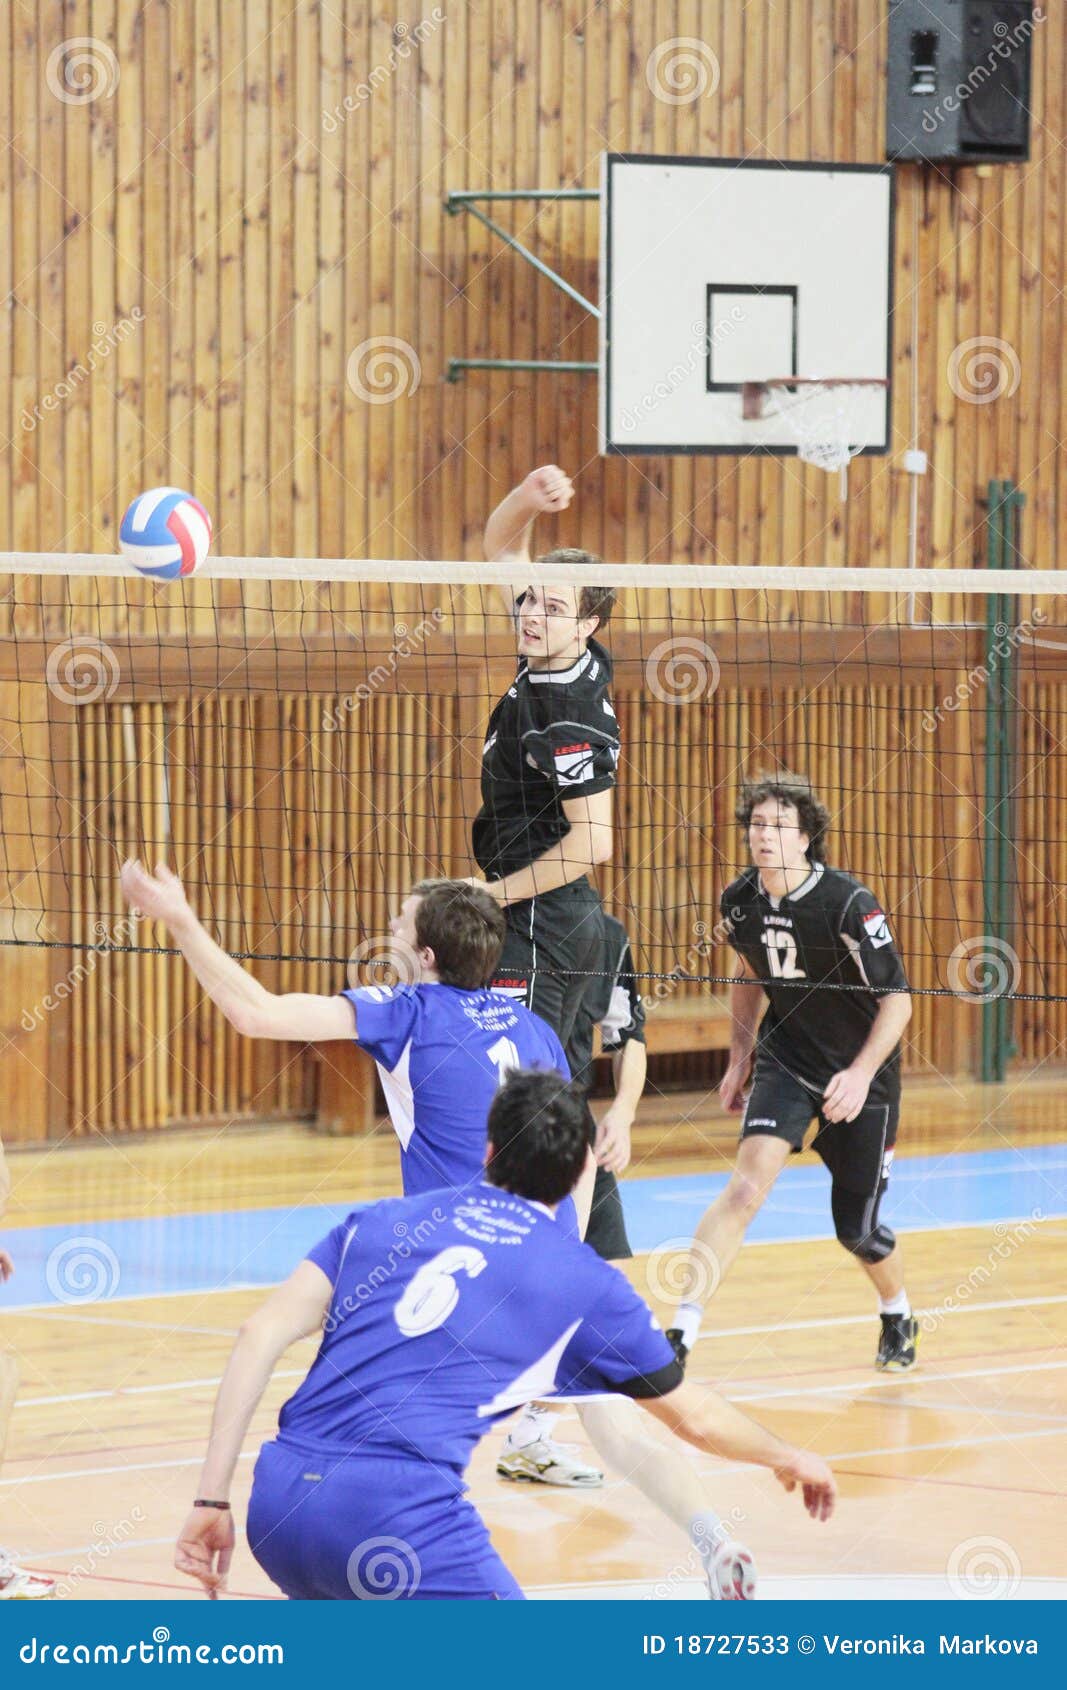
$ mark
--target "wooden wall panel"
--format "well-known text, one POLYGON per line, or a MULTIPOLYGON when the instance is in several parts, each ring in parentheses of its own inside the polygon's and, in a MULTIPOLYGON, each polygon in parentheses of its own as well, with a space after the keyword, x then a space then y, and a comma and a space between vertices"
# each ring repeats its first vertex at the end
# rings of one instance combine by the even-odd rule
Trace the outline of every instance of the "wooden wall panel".
MULTIPOLYGON (((534 462, 559 458, 578 478, 575 510, 538 533, 540 544, 581 541, 625 561, 905 564, 914 498, 916 562, 962 567, 982 558, 981 495, 990 476, 1011 477, 1027 492, 1023 560, 1050 567, 1067 540, 1064 242, 1065 11, 1056 6, 1034 33, 1033 160, 990 172, 898 170, 892 454, 855 463, 845 506, 832 479, 789 460, 600 460, 595 449, 595 377, 474 373, 457 386, 444 381, 449 356, 593 359, 596 324, 470 218, 445 215, 448 189, 594 186, 603 149, 880 162, 884 113, 886 0, 597 0, 485 0, 421 10, 405 24, 369 0, 171 0, 22 0, 0 22, 0 317, 0 545, 112 552, 120 512, 146 482, 188 484, 211 508, 222 553, 476 556, 486 508, 534 462), (952 350, 966 339, 1006 342, 1020 381, 990 404, 961 402, 947 379, 952 350), (678 36, 702 41, 715 86, 690 102, 656 100, 645 76, 650 53, 678 36), (96 44, 90 95, 59 99, 47 69, 62 41, 84 36, 96 44), (931 473, 915 484, 898 465, 913 437, 931 456, 931 473)), ((75 1117, 113 1125, 196 1117, 217 1078, 228 1110, 295 1107, 307 1094, 293 1065, 231 1051, 174 968, 108 959, 75 1014, 98 1068, 74 1076, 75 1117), (121 1053, 104 1039, 112 994, 195 1027, 188 1052, 173 1069, 143 1046, 152 1081, 123 1078, 121 1053)), ((322 634, 370 611, 379 629, 431 609, 424 595, 323 589, 306 596, 193 582, 173 597, 76 585, 74 626, 111 639, 322 634)), ((313 705, 281 721, 278 698, 196 698, 187 723, 165 727, 177 767, 202 735, 253 735, 293 802, 366 752, 353 720, 335 737, 315 729, 313 705)), ((730 805, 722 790, 695 796, 701 826, 684 834, 694 859, 649 860, 645 793, 626 793, 638 907, 651 910, 682 895, 687 876, 710 888, 730 805)), ((419 814, 392 845, 427 857, 430 829, 460 845, 481 701, 474 688, 431 723, 404 720, 436 737, 457 778, 427 788, 449 816, 419 814)), ((494 215, 592 297, 598 288, 596 205, 497 204, 494 215)), ((713 770, 724 784, 767 723, 765 701, 725 691, 713 770)), ((103 780, 163 706, 161 693, 90 731, 103 780)), ((1030 903, 1060 866, 1032 791, 1021 809, 1030 903)), ((693 719, 682 735, 650 747, 648 771, 669 797, 701 755, 693 719)), ((4 632, 68 631, 59 600, 26 594, 3 608, 4 632)), ((149 758, 108 799, 117 829, 161 801, 149 758)), ((1019 1049, 1031 1059, 1067 1034, 1056 1006, 1019 1011, 1019 1049)), ((356 852, 368 882, 382 873, 382 842, 331 815, 328 848, 356 852)), ((855 699, 856 758, 842 776, 873 826, 864 760, 893 754, 863 727, 855 699)), ((884 875, 903 897, 922 850, 900 829, 884 875)), ((22 997, 55 972, 2 951, 0 977, 22 997)), ((944 797, 954 851, 964 851, 966 804, 957 792, 944 797)), ((966 1011, 954 1008, 948 1045, 957 1063, 968 1061, 966 1011)), ((834 607, 843 620, 873 619, 894 607, 856 601, 834 607)), ((952 601, 916 607, 919 617, 957 621, 970 607, 952 601)), ((172 811, 176 849, 199 838, 181 805, 172 811)), ((1063 800, 1054 748, 1041 765, 1049 793, 1063 800)), ((481 628, 482 601, 470 594, 458 630, 481 628)), ((329 914, 352 918, 351 887, 339 887, 329 914)), ((670 969, 662 931, 649 933, 650 950, 670 969)), ((235 846, 247 866, 260 848, 250 834, 235 846)), ((972 890, 959 892, 968 922, 981 916, 972 890)), ((933 1024, 922 1010, 917 1043, 929 1051, 933 1024)))

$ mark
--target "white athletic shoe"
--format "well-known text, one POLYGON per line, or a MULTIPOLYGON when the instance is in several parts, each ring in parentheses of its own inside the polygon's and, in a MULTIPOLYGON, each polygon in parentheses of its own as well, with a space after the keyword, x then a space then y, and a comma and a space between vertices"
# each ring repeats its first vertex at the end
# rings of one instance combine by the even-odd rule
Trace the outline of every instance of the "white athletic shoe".
POLYGON ((10 1552, 0 1548, 0 1600, 22 1600, 45 1599, 55 1597, 56 1581, 46 1576, 32 1573, 18 1566, 10 1552))
POLYGON ((750 1552, 736 1541, 726 1541, 704 1563, 709 1586, 709 1597, 714 1600, 753 1600, 756 1594, 757 1577, 753 1558, 750 1552))
POLYGON ((539 1438, 525 1445, 515 1445, 509 1433, 497 1461, 497 1475, 510 1480, 525 1481, 572 1488, 595 1488, 603 1484, 603 1473, 579 1458, 575 1446, 560 1444, 551 1439, 539 1438))

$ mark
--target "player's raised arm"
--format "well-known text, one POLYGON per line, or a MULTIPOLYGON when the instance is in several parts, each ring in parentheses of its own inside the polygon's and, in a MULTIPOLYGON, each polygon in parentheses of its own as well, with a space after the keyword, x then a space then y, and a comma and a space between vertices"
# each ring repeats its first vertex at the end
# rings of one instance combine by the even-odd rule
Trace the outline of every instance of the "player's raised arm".
MULTIPOLYGON (((488 561, 529 561, 531 556, 531 535, 537 516, 543 513, 556 514, 568 508, 573 496, 573 485, 564 471, 555 465, 547 465, 534 470, 495 507, 486 524, 484 535, 484 550, 488 561)), ((500 587, 509 617, 514 616, 516 595, 510 588, 500 587)))
POLYGON ((787 1491, 801 1486, 805 1505, 812 1519, 828 1520, 836 1499, 836 1483, 828 1464, 819 1456, 783 1442, 713 1390, 683 1383, 665 1396, 640 1399, 642 1405, 674 1433, 706 1452, 728 1460, 762 1465, 772 1470, 787 1491))
POLYGON ((488 884, 487 890, 502 904, 512 904, 552 892, 593 872, 599 864, 609 861, 613 851, 613 816, 612 793, 611 789, 563 801, 561 808, 570 828, 567 834, 526 866, 488 884))
POLYGON ((353 1038, 357 1032, 354 1007, 346 998, 302 993, 273 994, 212 940, 192 909, 179 878, 162 864, 152 873, 136 860, 127 860, 120 871, 120 886, 130 906, 148 918, 158 920, 166 927, 208 995, 237 1030, 245 1036, 304 1042, 320 1042, 353 1038))

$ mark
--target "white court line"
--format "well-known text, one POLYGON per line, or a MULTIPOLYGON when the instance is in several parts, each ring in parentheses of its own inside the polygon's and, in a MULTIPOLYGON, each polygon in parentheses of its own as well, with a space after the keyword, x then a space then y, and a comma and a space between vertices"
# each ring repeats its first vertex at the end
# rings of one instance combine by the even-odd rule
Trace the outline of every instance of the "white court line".
MULTIPOLYGON (((766 1391, 730 1391, 729 1381, 723 1381, 732 1402, 763 1401, 812 1395, 860 1393, 871 1390, 927 1384, 937 1384, 959 1380, 1057 1371, 1067 1368, 1067 1360, 997 1368, 984 1368, 946 1373, 884 1374, 877 1378, 857 1380, 829 1385, 807 1386, 793 1386, 766 1391)), ((982 1412, 978 1405, 956 1404, 958 1410, 973 1406, 976 1412, 982 1412)), ((1044 1418, 1056 1418, 1051 1413, 1044 1418)))
MULTIPOLYGON (((59 1405, 68 1403, 117 1397, 124 1398, 132 1396, 181 1391, 216 1386, 222 1381, 221 1375, 195 1379, 183 1380, 132 1387, 114 1387, 77 1393, 17 1399, 14 1409, 59 1405)), ((271 1379, 304 1378, 308 1369, 275 1370, 271 1379)))
MULTIPOLYGON (((714 1339, 818 1329, 824 1327, 840 1327, 870 1323, 871 1313, 860 1315, 835 1317, 703 1330, 697 1336, 697 1342, 714 1339)), ((916 1317, 935 1315, 945 1319, 954 1318, 962 1314, 1002 1310, 1012 1308, 1036 1307, 1067 1303, 1067 1294, 1051 1294, 1032 1298, 1012 1298, 982 1302, 969 1302, 947 1311, 939 1306, 914 1310, 916 1317)))
MULTIPOLYGON (((12 1315, 33 1312, 45 1314, 57 1319, 94 1318, 77 1314, 78 1308, 107 1307, 128 1302, 198 1297, 270 1289, 277 1281, 269 1285, 264 1282, 239 1282, 223 1285, 192 1287, 188 1289, 131 1293, 100 1299, 87 1299, 84 1304, 47 1302, 11 1305, 5 1311, 12 1315)), ((121 1321, 115 1320, 112 1324, 142 1325, 163 1327, 164 1323, 121 1321)))
MULTIPOLYGON (((1000 1179, 1009 1173, 1013 1178, 1025 1175, 1040 1175, 1046 1172, 1067 1169, 1067 1160, 1049 1162, 1039 1166, 1027 1164, 996 1168, 941 1169, 930 1171, 913 1169, 915 1159, 904 1156, 894 1162, 890 1179, 891 1189, 907 1183, 924 1186, 937 1180, 1000 1179)), ((809 1167, 795 1170, 786 1187, 778 1187, 780 1191, 822 1190, 831 1179, 827 1171, 809 1167)), ((649 1200, 656 1202, 695 1200, 704 1194, 697 1188, 688 1193, 652 1193, 649 1200)), ((671 1176, 644 1176, 649 1179, 668 1177, 680 1179, 695 1177, 690 1175, 671 1176)), ((952 1154, 980 1155, 984 1152, 960 1152, 952 1154)), ((714 1189, 708 1186, 707 1193, 714 1196, 714 1189)), ((719 1178, 728 1178, 724 1169, 719 1178)))
MULTIPOLYGON (((194 1457, 31 1475, 21 1478, 0 1479, 0 1486, 11 1488, 27 1485, 122 1474, 133 1475, 153 1470, 186 1468, 203 1465, 203 1454, 194 1457)), ((830 1462, 944 1450, 960 1450, 958 1438, 941 1441, 836 1452, 823 1457, 830 1462)), ((1067 1426, 988 1435, 967 1438, 966 1450, 985 1445, 1011 1442, 1015 1443, 1040 1438, 1067 1436, 1067 1426)), ((751 1464, 717 1462, 717 1472, 742 1472, 751 1470, 751 1464)), ((260 1453, 258 1448, 241 1452, 237 1460, 253 1459, 260 1453)))
MULTIPOLYGON (((1066 1362, 997 1369, 981 1369, 970 1372, 910 1375, 906 1378, 898 1374, 885 1375, 880 1378, 819 1387, 795 1387, 789 1391, 767 1393, 771 1396, 844 1392, 920 1382, 927 1382, 1045 1370, 1065 1366, 1066 1362)), ((115 1387, 76 1393, 17 1399, 15 1409, 135 1395, 148 1395, 217 1386, 221 1380, 220 1375, 131 1387, 115 1387)), ((698 1333, 698 1341, 722 1338, 865 1324, 872 1318, 870 1314, 722 1329, 698 1333)), ((952 1310, 946 1318, 1007 1308, 1021 1308, 1067 1303, 1067 1293, 1026 1299, 1011 1299, 969 1304, 952 1310)), ((292 1369, 275 1372, 272 1377, 279 1379, 303 1377, 305 1370, 292 1369)), ((215 1329, 180 1328, 184 1331, 207 1331, 215 1335, 215 1329)), ((738 1400, 764 1400, 751 1396, 738 1400)), ((936 1311, 916 1310, 918 1315, 936 1311)))

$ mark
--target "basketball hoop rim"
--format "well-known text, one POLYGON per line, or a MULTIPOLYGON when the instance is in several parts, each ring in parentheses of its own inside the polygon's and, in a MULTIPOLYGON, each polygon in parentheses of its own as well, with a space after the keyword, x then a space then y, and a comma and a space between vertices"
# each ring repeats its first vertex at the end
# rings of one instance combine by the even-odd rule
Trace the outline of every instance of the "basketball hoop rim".
POLYGON ((889 382, 888 377, 855 377, 841 376, 819 377, 788 376, 744 381, 740 384, 742 405, 742 419, 751 421, 760 419, 764 415, 763 400, 774 389, 816 388, 830 390, 841 387, 873 387, 888 390, 889 382))

